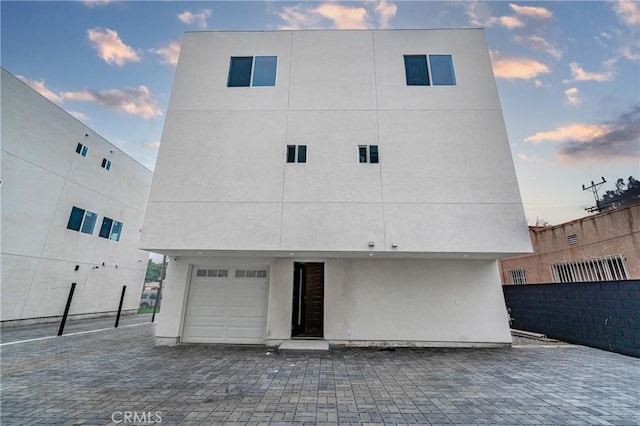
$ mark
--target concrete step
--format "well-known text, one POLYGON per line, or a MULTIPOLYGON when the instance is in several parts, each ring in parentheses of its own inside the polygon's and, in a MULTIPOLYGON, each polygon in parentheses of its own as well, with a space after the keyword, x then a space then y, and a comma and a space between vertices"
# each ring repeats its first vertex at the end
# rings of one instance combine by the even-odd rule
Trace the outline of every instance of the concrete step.
POLYGON ((323 353, 329 351, 329 342, 324 340, 288 340, 279 345, 278 350, 279 353, 323 353))

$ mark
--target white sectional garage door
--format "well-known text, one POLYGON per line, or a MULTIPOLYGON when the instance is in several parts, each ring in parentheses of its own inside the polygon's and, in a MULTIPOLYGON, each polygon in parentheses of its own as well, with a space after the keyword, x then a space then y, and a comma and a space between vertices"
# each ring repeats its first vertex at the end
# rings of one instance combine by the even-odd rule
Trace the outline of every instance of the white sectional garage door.
POLYGON ((195 266, 193 270, 189 291, 182 341, 196 343, 224 343, 261 344, 265 342, 265 335, 268 288, 267 272, 265 268, 216 268, 195 266))

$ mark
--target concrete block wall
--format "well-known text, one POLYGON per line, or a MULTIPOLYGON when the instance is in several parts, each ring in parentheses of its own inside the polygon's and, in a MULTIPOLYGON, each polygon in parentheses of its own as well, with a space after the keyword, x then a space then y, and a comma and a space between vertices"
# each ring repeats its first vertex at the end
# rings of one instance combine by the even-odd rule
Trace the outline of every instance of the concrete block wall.
POLYGON ((640 280, 626 280, 564 284, 545 284, 514 286, 510 285, 503 286, 506 305, 511 310, 512 328, 539 333, 570 343, 585 345, 640 358, 640 280))

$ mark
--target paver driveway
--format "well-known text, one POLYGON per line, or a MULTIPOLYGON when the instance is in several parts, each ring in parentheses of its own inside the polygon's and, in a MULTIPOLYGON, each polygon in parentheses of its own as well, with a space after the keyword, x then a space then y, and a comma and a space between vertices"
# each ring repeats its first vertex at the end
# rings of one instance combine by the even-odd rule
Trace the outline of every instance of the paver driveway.
POLYGON ((109 424, 144 419, 169 424, 271 423, 382 424, 570 424, 627 425, 640 424, 640 359, 579 346, 531 347, 504 349, 400 349, 393 351, 354 349, 336 351, 319 355, 276 354, 259 347, 238 347, 203 345, 155 346, 153 336, 154 324, 147 324, 116 329, 1 346, 1 424, 109 424))

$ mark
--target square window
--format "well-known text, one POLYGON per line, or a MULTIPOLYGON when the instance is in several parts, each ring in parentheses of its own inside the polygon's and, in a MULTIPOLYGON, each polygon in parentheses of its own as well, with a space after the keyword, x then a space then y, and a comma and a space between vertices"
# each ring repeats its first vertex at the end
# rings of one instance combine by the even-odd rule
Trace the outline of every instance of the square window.
POLYGON ((406 84, 409 86, 420 85, 429 86, 429 76, 427 66, 426 55, 405 55, 404 58, 406 78, 406 84))
POLYGON ((206 277, 207 273, 207 270, 203 269, 198 269, 197 272, 197 277, 206 277))
POLYGON ((82 143, 78 143, 76 147, 76 153, 80 154, 81 156, 86 157, 88 151, 88 147, 83 145, 82 143))
POLYGON ((235 275, 235 277, 245 277, 246 273, 246 271, 244 270, 236 270, 235 275))
POLYGON ((266 271, 264 270, 258 270, 257 273, 257 277, 260 278, 266 278, 266 271))
POLYGON ((211 269, 207 270, 207 276, 210 277, 217 277, 217 272, 219 272, 215 269, 211 269))
POLYGON ((448 86, 456 85, 456 81, 454 71, 452 59, 452 55, 429 55, 429 62, 432 80, 433 85, 450 85, 448 86))
POLYGON ((253 57, 231 57, 228 81, 227 87, 248 87, 250 86, 253 57))
POLYGON ((277 56, 255 56, 254 67, 252 86, 275 86, 276 81, 277 61, 277 56))
POLYGON ((287 163, 306 163, 307 157, 307 145, 287 145, 286 160, 287 163))
POLYGON ((375 164, 379 163, 378 145, 359 145, 358 148, 358 155, 360 163, 368 163, 375 164))
POLYGON ((122 231, 123 223, 120 222, 104 216, 102 225, 99 234, 99 236, 103 238, 108 239, 115 241, 119 241, 122 231))
POLYGON ((246 277, 256 278, 256 270, 247 270, 246 273, 246 277))

